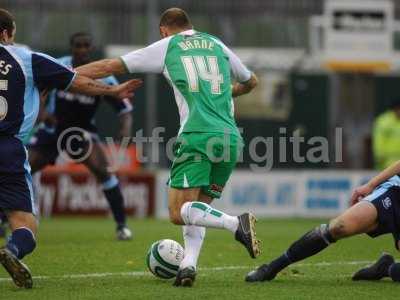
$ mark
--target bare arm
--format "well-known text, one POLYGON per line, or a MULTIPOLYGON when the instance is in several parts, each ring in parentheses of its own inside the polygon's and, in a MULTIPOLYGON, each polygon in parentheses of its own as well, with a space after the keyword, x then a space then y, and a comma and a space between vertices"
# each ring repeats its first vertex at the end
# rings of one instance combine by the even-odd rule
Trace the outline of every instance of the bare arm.
POLYGON ((40 97, 39 110, 38 117, 36 122, 38 123, 43 122, 46 120, 48 115, 46 111, 46 103, 48 96, 49 92, 48 90, 44 90, 40 92, 40 97))
POLYGON ((351 204, 353 205, 359 201, 364 197, 368 195, 379 185, 390 178, 400 173, 400 161, 399 161, 384 169, 384 170, 374 177, 367 183, 355 189, 351 197, 351 204))
POLYGON ((131 80, 119 85, 110 86, 78 74, 74 79, 68 91, 81 93, 93 96, 99 95, 103 95, 112 96, 120 99, 129 98, 133 96, 133 91, 142 85, 142 81, 137 79, 131 80))
POLYGON ((110 59, 105 59, 90 63, 79 67, 74 70, 80 75, 85 76, 94 79, 98 79, 106 77, 113 75, 118 75, 127 73, 127 70, 123 62, 120 58, 114 58, 110 59))
POLYGON ((119 134, 118 139, 122 141, 123 137, 130 137, 131 135, 131 131, 133 120, 132 115, 132 111, 121 114, 119 117, 120 128, 119 129, 119 134))
POLYGON ((253 73, 252 72, 251 78, 247 81, 244 83, 237 83, 233 84, 232 89, 232 97, 237 97, 248 93, 252 91, 258 84, 258 80, 257 76, 253 73))
POLYGON ((367 184, 373 189, 377 187, 380 184, 390 178, 400 173, 400 161, 397 161, 397 162, 388 167, 381 172, 376 176, 371 179, 367 184))

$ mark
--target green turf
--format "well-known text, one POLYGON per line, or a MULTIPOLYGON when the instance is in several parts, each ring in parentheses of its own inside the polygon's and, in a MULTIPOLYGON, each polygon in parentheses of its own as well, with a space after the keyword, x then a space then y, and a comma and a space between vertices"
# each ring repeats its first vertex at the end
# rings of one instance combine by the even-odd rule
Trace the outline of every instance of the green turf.
MULTIPOLYGON (((191 289, 175 288, 171 286, 172 282, 155 278, 149 273, 141 274, 140 271, 147 271, 145 265, 145 255, 148 247, 156 240, 164 238, 171 238, 181 242, 180 228, 164 221, 148 220, 132 221, 130 225, 135 229, 135 239, 130 242, 118 242, 114 240, 113 223, 108 219, 59 219, 45 220, 41 222, 38 246, 34 254, 25 260, 30 267, 34 276, 43 276, 34 280, 34 288, 30 290, 17 289, 10 281, 0 281, 0 299, 167 299, 337 299, 399 299, 400 291, 400 284, 395 284, 388 280, 374 283, 364 282, 351 282, 350 275, 364 264, 348 264, 348 262, 373 261, 383 250, 395 254, 392 240, 390 236, 373 240, 363 236, 340 242, 323 253, 300 264, 291 267, 272 282, 259 284, 246 284, 243 280, 245 273, 255 266, 280 254, 292 240, 310 228, 319 224, 321 220, 261 220, 258 224, 258 236, 263 240, 263 254, 259 259, 253 260, 248 257, 244 249, 234 241, 230 233, 219 230, 208 230, 200 261, 200 270, 195 286, 191 289), (94 273, 114 273, 105 277, 91 277, 69 278, 64 275, 91 274, 94 273), (320 262, 326 262, 334 264, 323 266, 320 262), (217 267, 231 267, 229 269, 212 269, 217 267), (134 272, 133 274, 115 274, 115 273, 134 272)), ((6 278, 7 274, 0 269, 0 278, 6 278)))

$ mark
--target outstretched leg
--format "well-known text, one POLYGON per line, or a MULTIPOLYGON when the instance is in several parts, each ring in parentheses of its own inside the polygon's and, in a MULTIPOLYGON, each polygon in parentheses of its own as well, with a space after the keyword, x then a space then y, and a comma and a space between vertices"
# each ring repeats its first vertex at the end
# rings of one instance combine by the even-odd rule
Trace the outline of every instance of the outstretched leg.
POLYGON ((107 160, 104 151, 98 143, 94 143, 93 146, 92 151, 89 156, 84 162, 84 163, 95 176, 98 181, 103 185, 103 191, 111 210, 114 219, 117 225, 117 238, 120 240, 128 240, 132 238, 132 234, 126 224, 126 217, 124 207, 124 199, 120 188, 118 179, 115 175, 111 174, 107 168, 108 166, 107 160))
POLYGON ((329 225, 323 224, 308 232, 295 242, 279 257, 268 264, 264 264, 257 269, 249 273, 246 277, 246 281, 251 282, 273 280, 279 272, 291 264, 297 262, 314 255, 320 252, 326 248, 331 244, 343 238, 372 231, 377 227, 377 211, 374 205, 369 202, 364 201, 359 203, 345 211, 342 215, 332 220, 329 225))

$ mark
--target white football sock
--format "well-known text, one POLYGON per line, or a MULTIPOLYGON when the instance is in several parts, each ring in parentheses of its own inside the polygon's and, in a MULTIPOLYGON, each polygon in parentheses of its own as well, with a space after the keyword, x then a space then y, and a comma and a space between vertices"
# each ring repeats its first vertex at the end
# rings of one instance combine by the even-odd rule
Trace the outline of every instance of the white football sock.
POLYGON ((182 226, 185 249, 184 259, 182 261, 180 265, 180 269, 192 266, 197 269, 197 262, 204 239, 206 230, 206 227, 202 227, 190 225, 185 225, 187 226, 182 226))
POLYGON ((186 225, 194 225, 206 227, 217 228, 222 228, 230 230, 233 233, 235 233, 239 225, 239 221, 237 217, 228 215, 218 210, 214 209, 209 205, 205 203, 201 202, 186 202, 181 208, 181 216, 186 225))

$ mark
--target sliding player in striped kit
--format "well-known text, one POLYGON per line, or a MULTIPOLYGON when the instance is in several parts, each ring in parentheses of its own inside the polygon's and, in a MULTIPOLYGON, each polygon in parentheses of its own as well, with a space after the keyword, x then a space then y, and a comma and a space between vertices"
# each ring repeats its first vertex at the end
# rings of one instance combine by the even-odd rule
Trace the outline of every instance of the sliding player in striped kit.
MULTIPOLYGON (((400 218, 400 161, 386 169, 362 186, 356 188, 351 197, 351 207, 327 224, 322 224, 306 233, 296 241, 280 256, 247 274, 246 281, 250 282, 271 281, 284 269, 292 264, 317 254, 338 241, 345 238, 365 233, 372 237, 376 237, 385 234, 392 234, 396 248, 400 250, 400 228, 399 224, 400 218)), ((352 279, 356 281, 363 280, 379 280, 385 277, 389 277, 396 282, 400 282, 400 263, 395 263, 393 256, 384 253, 377 262, 371 266, 360 270, 353 275, 352 279)))

